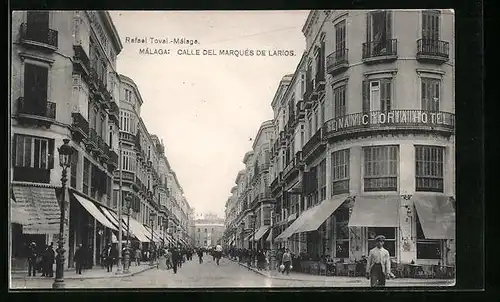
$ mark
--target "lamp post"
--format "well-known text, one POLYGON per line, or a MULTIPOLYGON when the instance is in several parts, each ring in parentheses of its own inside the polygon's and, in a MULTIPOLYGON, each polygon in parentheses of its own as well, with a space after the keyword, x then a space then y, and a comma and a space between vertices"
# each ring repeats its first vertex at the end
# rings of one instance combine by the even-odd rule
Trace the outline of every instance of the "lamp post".
POLYGON ((132 202, 132 198, 131 193, 128 193, 125 197, 125 203, 127 210, 127 236, 126 245, 124 253, 124 272, 125 274, 129 273, 130 261, 130 244, 129 240, 130 234, 130 225, 129 227, 130 221, 130 213, 132 202))
POLYGON ((65 253, 64 246, 64 235, 65 213, 65 193, 67 178, 67 168, 70 167, 74 150, 68 144, 70 140, 68 139, 63 139, 64 144, 60 147, 58 149, 60 166, 62 167, 62 175, 61 179, 62 187, 60 209, 60 229, 58 241, 58 245, 56 261, 56 270, 55 279, 53 283, 52 288, 57 289, 62 289, 65 287, 64 280, 64 264, 65 260, 64 253, 65 253))
MULTIPOLYGON (((154 245, 153 236, 153 226, 154 220, 156 217, 156 213, 153 211, 150 212, 150 218, 149 216, 150 221, 151 231, 151 237, 150 254, 152 255, 153 249, 153 243, 154 245)), ((153 257, 151 256, 150 257, 150 265, 154 265, 153 257)))

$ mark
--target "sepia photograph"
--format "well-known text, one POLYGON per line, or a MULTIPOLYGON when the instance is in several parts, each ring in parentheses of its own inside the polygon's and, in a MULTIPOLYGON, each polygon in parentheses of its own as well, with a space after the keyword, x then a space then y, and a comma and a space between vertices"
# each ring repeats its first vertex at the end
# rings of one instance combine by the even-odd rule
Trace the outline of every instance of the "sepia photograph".
POLYGON ((163 11, 90 11, 44 10, 13 11, 11 15, 9 183, 9 281, 11 290, 131 289, 276 288, 357 288, 454 287, 456 282, 456 177, 455 72, 455 13, 453 9, 391 9, 341 10, 163 11))

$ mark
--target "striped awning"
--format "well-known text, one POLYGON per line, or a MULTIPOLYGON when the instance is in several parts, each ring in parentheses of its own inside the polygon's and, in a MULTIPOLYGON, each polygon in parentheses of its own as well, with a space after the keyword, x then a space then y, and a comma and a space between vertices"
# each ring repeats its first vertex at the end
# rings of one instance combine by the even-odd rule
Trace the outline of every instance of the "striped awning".
POLYGON ((28 215, 23 218, 29 218, 22 222, 24 234, 55 234, 59 233, 60 213, 61 215, 59 204, 57 200, 56 192, 54 188, 17 185, 12 186, 16 207, 25 211, 28 215))
POLYGON ((11 199, 11 223, 21 224, 21 225, 29 220, 29 213, 19 206, 15 201, 11 199))

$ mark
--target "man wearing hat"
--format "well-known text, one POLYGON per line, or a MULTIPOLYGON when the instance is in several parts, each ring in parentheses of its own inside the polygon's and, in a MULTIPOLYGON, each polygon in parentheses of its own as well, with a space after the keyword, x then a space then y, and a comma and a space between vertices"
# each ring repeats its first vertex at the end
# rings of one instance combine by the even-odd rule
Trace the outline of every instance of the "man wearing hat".
POLYGON ((391 270, 390 265, 390 256, 388 251, 383 247, 385 239, 384 235, 378 235, 375 239, 376 243, 376 247, 370 250, 369 255, 367 260, 366 271, 366 277, 370 279, 370 283, 371 287, 381 287, 385 286, 386 277, 389 278, 391 270))

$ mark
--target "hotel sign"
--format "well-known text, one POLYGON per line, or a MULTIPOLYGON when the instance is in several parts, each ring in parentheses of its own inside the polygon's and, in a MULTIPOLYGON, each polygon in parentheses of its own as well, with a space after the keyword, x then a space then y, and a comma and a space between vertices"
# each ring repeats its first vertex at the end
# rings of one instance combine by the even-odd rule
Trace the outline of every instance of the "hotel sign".
POLYGON ((413 128, 417 129, 421 127, 441 128, 453 132, 455 125, 455 117, 453 113, 436 111, 412 110, 393 110, 389 111, 376 111, 356 113, 347 115, 330 120, 325 123, 324 128, 325 134, 330 135, 341 134, 345 132, 350 132, 357 129, 390 128, 413 128))

